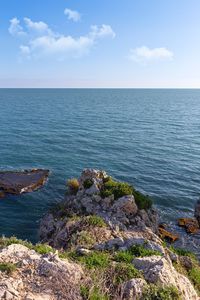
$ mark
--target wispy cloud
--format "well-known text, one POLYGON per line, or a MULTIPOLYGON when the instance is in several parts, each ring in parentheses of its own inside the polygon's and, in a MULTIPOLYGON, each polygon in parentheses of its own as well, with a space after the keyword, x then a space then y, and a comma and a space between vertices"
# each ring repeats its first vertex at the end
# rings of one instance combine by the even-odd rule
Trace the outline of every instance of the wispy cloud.
POLYGON ((80 21, 81 19, 81 15, 78 11, 72 10, 68 8, 67 7, 64 11, 64 13, 68 18, 68 19, 73 21, 76 22, 80 21))
POLYGON ((156 48, 152 48, 152 49, 145 46, 143 46, 138 48, 132 49, 130 50, 129 59, 133 61, 141 63, 145 63, 155 61, 172 60, 174 55, 173 52, 164 47, 156 48))
POLYGON ((8 29, 10 34, 14 36, 23 36, 27 34, 23 31, 23 27, 20 24, 20 22, 16 17, 10 20, 10 25, 8 29))
POLYGON ((24 43, 19 45, 21 55, 25 56, 30 59, 31 58, 35 58, 53 56, 58 60, 62 60, 66 58, 76 58, 88 54, 93 46, 98 40, 106 38, 115 38, 115 33, 110 25, 106 25, 104 24, 100 26, 95 25, 91 27, 89 33, 85 35, 77 37, 74 37, 70 35, 66 35, 55 32, 49 28, 48 24, 41 21, 37 22, 33 22, 31 19, 26 17, 24 20, 24 27, 21 26, 19 20, 15 18, 15 19, 10 20, 9 32, 13 35, 17 37, 23 33, 24 37, 24 43))

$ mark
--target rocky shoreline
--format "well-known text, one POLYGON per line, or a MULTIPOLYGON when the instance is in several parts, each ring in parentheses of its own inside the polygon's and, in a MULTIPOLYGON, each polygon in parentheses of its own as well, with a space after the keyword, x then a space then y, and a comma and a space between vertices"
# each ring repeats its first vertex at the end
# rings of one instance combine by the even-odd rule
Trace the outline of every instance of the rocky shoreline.
MULTIPOLYGON (((158 225, 158 214, 152 205, 151 199, 137 191, 129 184, 116 181, 103 171, 91 169, 84 169, 79 179, 72 179, 67 182, 68 189, 64 200, 54 208, 42 219, 39 233, 41 242, 35 246, 29 243, 12 238, 8 239, 4 238, 0 239, 0 299, 21 299, 30 300, 51 299, 82 300, 130 299, 135 300, 140 299, 149 300, 159 299, 168 300, 172 299, 193 300, 199 299, 200 289, 200 269, 199 262, 195 255, 184 249, 177 249, 165 243, 162 229, 168 231, 158 225)), ((198 221, 200 214, 197 206, 195 215, 198 221)))

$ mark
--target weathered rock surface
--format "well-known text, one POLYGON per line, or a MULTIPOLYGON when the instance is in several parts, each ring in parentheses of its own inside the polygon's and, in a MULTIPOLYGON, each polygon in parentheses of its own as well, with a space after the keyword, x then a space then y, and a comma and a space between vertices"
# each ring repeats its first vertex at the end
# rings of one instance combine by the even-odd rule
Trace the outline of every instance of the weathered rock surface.
MULTIPOLYGON (((103 296, 108 294, 112 300, 142 300, 150 284, 164 287, 175 287, 181 295, 181 300, 199 300, 197 293, 189 279, 177 271, 172 262, 184 269, 184 274, 188 275, 192 268, 199 267, 198 262, 186 256, 181 256, 164 246, 158 234, 157 212, 153 209, 139 209, 138 199, 131 195, 118 197, 106 193, 107 197, 103 197, 101 191, 105 188, 104 183, 108 181, 108 176, 105 172, 86 168, 82 173, 71 192, 66 196, 65 200, 43 218, 41 222, 40 237, 42 241, 61 251, 54 249, 55 253, 41 255, 19 244, 10 245, 0 251, 0 263, 9 263, 16 264, 17 268, 12 274, 8 275, 4 272, 0 272, 0 299, 27 300, 75 300, 84 299, 88 296, 81 297, 80 286, 85 288, 85 292, 91 293, 94 288, 98 287, 103 296), (99 255, 103 255, 104 259, 109 261, 106 268, 98 269, 99 255), (86 261, 96 266, 93 270, 88 267, 86 261), (60 257, 70 257, 69 260, 59 258, 58 253, 60 257), (123 261, 123 253, 118 251, 126 251, 123 261), (134 272, 130 274, 130 266, 134 272)), ((166 230, 164 225, 159 228, 160 236, 167 235, 174 241, 177 237, 166 230)))
POLYGON ((144 290, 147 286, 147 282, 143 279, 139 278, 135 278, 128 281, 128 282, 124 284, 124 292, 122 298, 133 300, 142 299, 142 295, 144 290))
MULTIPOLYGON (((115 236, 119 237, 121 235, 115 232, 123 232, 127 231, 132 232, 134 236, 141 237, 141 233, 142 231, 147 238, 157 230, 157 224, 158 218, 157 213, 154 209, 142 210, 138 209, 133 195, 129 195, 121 197, 115 200, 113 194, 105 198, 101 197, 100 191, 108 175, 103 171, 91 169, 85 169, 78 180, 79 182, 79 189, 76 195, 67 195, 60 208, 57 209, 56 213, 46 215, 41 222, 40 231, 40 237, 42 241, 50 243, 53 247, 60 248, 66 248, 67 241, 70 234, 71 222, 68 216, 71 214, 75 214, 80 216, 95 215, 102 217, 108 226, 107 231, 107 240, 111 240, 115 236), (89 179, 93 184, 89 189, 84 189, 84 182, 89 179)), ((106 241, 104 239, 99 239, 99 244, 106 241)), ((81 230, 77 223, 76 230, 81 230)))
POLYGON ((154 256, 149 257, 136 258, 132 261, 135 267, 143 272, 145 280, 149 283, 162 285, 163 286, 173 286, 177 288, 181 292, 182 300, 189 300, 187 299, 195 300, 199 299, 197 293, 188 278, 177 272, 173 266, 170 260, 166 257, 154 256))
POLYGON ((6 171, 0 172, 0 190, 1 190, 6 193, 15 194, 19 194, 27 192, 31 192, 39 188, 45 184, 49 175, 49 170, 38 169, 35 169, 31 170, 26 170, 19 172, 10 171, 6 171))
POLYGON ((17 244, 13 244, 0 251, 0 263, 15 263, 18 269, 11 275, 5 275, 5 273, 0 272, 0 299, 25 300, 53 300, 62 299, 75 300, 81 299, 79 289, 80 281, 83 275, 82 268, 77 264, 68 262, 67 260, 60 260, 56 254, 51 253, 47 255, 41 255, 32 250, 30 250, 25 246, 17 244))

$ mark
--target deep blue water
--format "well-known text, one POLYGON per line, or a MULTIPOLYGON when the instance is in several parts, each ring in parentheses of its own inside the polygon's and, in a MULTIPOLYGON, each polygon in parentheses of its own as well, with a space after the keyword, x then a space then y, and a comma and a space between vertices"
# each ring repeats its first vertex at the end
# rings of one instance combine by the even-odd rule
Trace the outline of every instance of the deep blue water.
POLYGON ((68 178, 78 176, 82 169, 86 167, 92 167, 104 169, 118 179, 128 181, 141 191, 152 196, 155 202, 162 213, 164 220, 173 221, 179 216, 192 214, 194 204, 200 194, 200 90, 150 90, 80 89, 0 89, 0 168, 3 170, 31 168, 48 168, 52 171, 47 186, 36 192, 19 196, 10 196, 0 201, 0 234, 11 235, 36 241, 39 221, 51 204, 63 197, 65 190, 65 183, 68 178))

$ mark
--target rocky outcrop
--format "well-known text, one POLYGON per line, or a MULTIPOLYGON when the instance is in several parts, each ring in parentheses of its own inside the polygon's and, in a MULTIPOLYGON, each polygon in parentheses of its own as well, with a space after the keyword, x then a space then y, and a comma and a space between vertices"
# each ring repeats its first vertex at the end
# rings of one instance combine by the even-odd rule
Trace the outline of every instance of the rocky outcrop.
POLYGON ((79 187, 75 195, 71 194, 68 194, 63 202, 53 213, 47 214, 41 222, 40 235, 41 240, 45 242, 50 242, 51 245, 58 248, 66 247, 66 242, 68 238, 72 215, 84 216, 91 215, 97 215, 104 219, 111 237, 116 236, 116 232, 123 232, 127 231, 132 232, 138 232, 139 237, 143 231, 145 236, 145 234, 150 231, 152 236, 157 230, 157 213, 153 208, 147 209, 139 209, 135 200, 134 195, 125 195, 114 200, 114 194, 104 197, 102 196, 101 191, 105 183, 109 177, 105 172, 91 169, 85 169, 78 180, 79 184, 79 187), (85 188, 86 184, 90 183, 90 186, 85 188))
POLYGON ((44 244, 34 246, 26 242, 21 245, 14 239, 0 239, 0 298, 7 300, 11 299, 28 300, 72 300, 103 299, 126 300, 161 299, 164 294, 165 299, 200 300, 193 284, 199 292, 199 286, 195 280, 200 276, 200 268, 197 259, 193 256, 187 256, 187 251, 177 251, 164 245, 160 238, 163 234, 172 240, 177 238, 165 229, 165 225, 160 226, 158 233, 157 212, 149 206, 149 202, 145 203, 146 198, 126 184, 121 184, 111 179, 105 172, 86 168, 82 173, 79 179, 72 179, 65 199, 46 215, 41 222, 40 235, 41 240, 44 244))
POLYGON ((198 300, 199 298, 194 288, 188 278, 181 274, 176 271, 172 264, 172 263, 168 257, 152 256, 150 257, 136 258, 132 261, 135 267, 143 272, 145 280, 149 283, 157 284, 162 286, 172 286, 176 287, 181 294, 182 300, 198 300))
POLYGON ((45 184, 49 175, 49 171, 48 170, 38 169, 34 169, 32 170, 28 170, 13 172, 15 171, 6 171, 0 172, 0 191, 1 189, 4 193, 17 194, 21 194, 27 192, 31 192, 39 188, 45 184))
POLYGON ((83 271, 80 265, 66 261, 68 260, 60 260, 57 255, 52 253, 45 255, 41 255, 32 250, 30 250, 25 246, 17 244, 13 244, 0 251, 0 266, 2 263, 6 264, 10 263, 16 265, 16 270, 11 274, 5 274, 5 272, 0 272, 0 299, 25 300, 38 300, 42 299, 46 300, 69 299, 75 300, 81 299, 79 286, 81 278, 83 277, 83 271))

